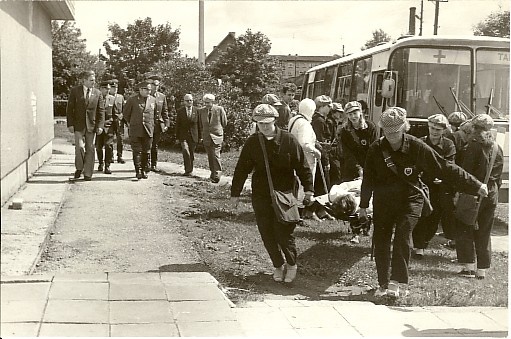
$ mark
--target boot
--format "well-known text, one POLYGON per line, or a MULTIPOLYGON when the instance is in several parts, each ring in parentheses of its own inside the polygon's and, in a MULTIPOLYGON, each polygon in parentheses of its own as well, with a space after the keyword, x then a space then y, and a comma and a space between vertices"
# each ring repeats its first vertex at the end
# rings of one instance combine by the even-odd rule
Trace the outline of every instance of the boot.
POLYGON ((136 178, 140 180, 143 177, 141 171, 141 153, 139 152, 135 153, 134 151, 133 156, 133 160, 136 174, 136 178))
POLYGON ((147 179, 148 177, 148 175, 147 175, 150 170, 149 163, 149 154, 147 153, 142 153, 141 158, 142 168, 141 172, 142 174, 142 178, 147 179))
POLYGON ((110 164, 108 163, 105 164, 104 173, 106 174, 110 174, 112 173, 110 169, 110 164))

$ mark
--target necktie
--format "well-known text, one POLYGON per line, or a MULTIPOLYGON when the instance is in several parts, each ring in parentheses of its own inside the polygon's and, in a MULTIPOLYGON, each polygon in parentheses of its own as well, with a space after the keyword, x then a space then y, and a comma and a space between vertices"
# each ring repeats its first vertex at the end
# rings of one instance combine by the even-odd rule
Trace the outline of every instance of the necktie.
POLYGON ((90 92, 90 88, 87 88, 86 98, 86 102, 90 101, 89 100, 90 92))
POLYGON ((191 108, 187 108, 187 115, 189 119, 191 116, 191 108))
POLYGON ((209 109, 208 112, 208 121, 212 120, 211 119, 211 109, 209 109))

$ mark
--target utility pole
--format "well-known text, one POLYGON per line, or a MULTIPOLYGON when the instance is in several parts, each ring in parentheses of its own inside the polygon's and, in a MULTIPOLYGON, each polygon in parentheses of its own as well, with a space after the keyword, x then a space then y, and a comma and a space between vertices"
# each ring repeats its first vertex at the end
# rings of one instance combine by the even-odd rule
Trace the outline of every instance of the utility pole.
POLYGON ((205 65, 204 40, 204 2, 203 0, 199 0, 199 39, 198 54, 198 58, 199 62, 203 65, 205 65))
POLYGON ((435 11, 434 26, 434 30, 433 34, 436 35, 437 35, 438 31, 438 27, 439 9, 439 3, 442 2, 448 2, 448 0, 434 0, 432 1, 435 1, 435 11))
POLYGON ((420 17, 416 15, 415 16, 416 18, 420 20, 419 35, 420 36, 422 36, 423 19, 423 0, 421 0, 421 6, 420 13, 420 17))

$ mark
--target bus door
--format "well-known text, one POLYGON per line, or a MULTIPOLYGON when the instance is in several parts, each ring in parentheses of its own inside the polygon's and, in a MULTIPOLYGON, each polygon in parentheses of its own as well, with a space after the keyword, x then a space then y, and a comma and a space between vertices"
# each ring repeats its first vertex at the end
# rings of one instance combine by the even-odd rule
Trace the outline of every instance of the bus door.
POLYGON ((382 95, 382 89, 384 77, 384 71, 372 72, 372 82, 371 80, 372 86, 370 95, 371 101, 370 99, 368 103, 369 109, 369 119, 376 124, 378 123, 382 112, 384 108, 384 99, 382 95))

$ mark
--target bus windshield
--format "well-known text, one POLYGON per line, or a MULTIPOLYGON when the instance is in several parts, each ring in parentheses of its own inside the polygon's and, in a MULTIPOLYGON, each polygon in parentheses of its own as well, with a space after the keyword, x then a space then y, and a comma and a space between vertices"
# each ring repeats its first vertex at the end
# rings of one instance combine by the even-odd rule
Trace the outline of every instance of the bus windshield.
POLYGON ((509 120, 509 78, 510 66, 509 51, 503 51, 479 49, 476 53, 476 74, 475 78, 476 82, 475 94, 476 104, 476 114, 484 113, 488 113, 488 106, 490 107, 489 114, 495 119, 502 119, 509 120))
POLYGON ((463 110, 462 106, 470 107, 471 89, 471 69, 470 65, 471 53, 469 49, 452 49, 424 48, 403 48, 396 51, 393 55, 391 61, 391 69, 396 72, 397 79, 397 103, 389 103, 405 108, 410 118, 426 118, 433 114, 444 112, 448 114, 454 111, 463 110), (454 98, 453 93, 457 98, 457 102, 454 98))

